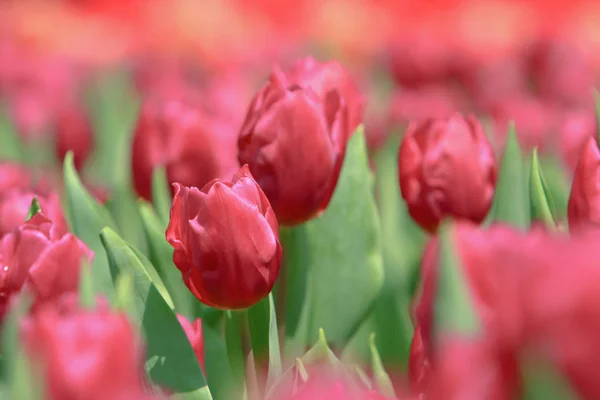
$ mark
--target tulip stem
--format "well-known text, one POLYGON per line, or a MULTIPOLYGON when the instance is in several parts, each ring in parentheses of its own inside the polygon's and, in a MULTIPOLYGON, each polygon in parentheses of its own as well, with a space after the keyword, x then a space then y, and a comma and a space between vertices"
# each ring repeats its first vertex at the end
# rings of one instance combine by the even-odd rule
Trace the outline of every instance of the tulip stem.
POLYGON ((226 311, 225 335, 228 357, 233 376, 236 382, 241 385, 240 389, 241 393, 245 391, 245 380, 246 360, 251 350, 251 344, 249 335, 247 309, 237 311, 226 311))

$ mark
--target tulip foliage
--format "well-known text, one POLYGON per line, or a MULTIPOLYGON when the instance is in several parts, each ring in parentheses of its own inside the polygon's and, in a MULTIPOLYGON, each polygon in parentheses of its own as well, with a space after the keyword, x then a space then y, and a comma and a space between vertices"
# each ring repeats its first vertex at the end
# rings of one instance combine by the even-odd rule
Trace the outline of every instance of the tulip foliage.
POLYGON ((101 76, 90 86, 86 106, 57 120, 56 159, 46 163, 41 155, 47 144, 24 138, 7 114, 0 121, 0 322, 2 329, 0 388, 3 398, 68 400, 91 399, 305 400, 326 399, 600 399, 600 386, 594 366, 599 358, 600 310, 597 303, 600 255, 593 247, 600 240, 598 186, 599 147, 596 138, 589 138, 574 170, 572 189, 568 194, 562 168, 542 150, 523 147, 517 126, 510 123, 500 152, 479 117, 457 113, 445 118, 421 119, 390 133, 378 148, 370 148, 363 124, 364 96, 340 62, 322 63, 307 57, 286 68, 277 66, 249 102, 244 119, 211 109, 212 102, 177 86, 152 97, 133 89, 131 76, 118 74, 101 76))

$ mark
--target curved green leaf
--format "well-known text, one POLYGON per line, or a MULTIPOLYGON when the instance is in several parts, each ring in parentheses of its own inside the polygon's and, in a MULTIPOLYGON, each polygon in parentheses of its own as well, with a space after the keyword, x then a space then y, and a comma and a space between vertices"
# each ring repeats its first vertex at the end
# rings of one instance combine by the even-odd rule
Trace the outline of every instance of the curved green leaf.
POLYGON ((165 166, 154 169, 152 176, 152 201, 157 212, 164 224, 168 224, 172 199, 168 184, 165 166))
POLYGON ((547 228, 553 230, 556 228, 556 216, 554 203, 550 191, 549 191, 539 163, 537 149, 534 149, 532 153, 530 171, 530 188, 531 210, 532 219, 542 220, 547 228))
POLYGON ((37 197, 34 196, 30 205, 28 213, 25 220, 27 221, 31 219, 33 216, 39 212, 42 212, 40 204, 37 197))
POLYGON ((375 344, 375 335, 376 334, 372 333, 369 340, 371 355, 371 366, 373 373, 374 381, 377 392, 388 398, 396 398, 396 396, 391 379, 385 370, 382 363, 379 353, 375 344))
POLYGON ((82 184, 73 164, 73 152, 68 152, 64 161, 64 186, 69 224, 73 233, 90 247, 95 252, 92 269, 92 273, 95 289, 110 299, 114 296, 114 289, 107 259, 99 235, 104 226, 116 229, 115 224, 109 212, 101 205, 95 199, 82 184))

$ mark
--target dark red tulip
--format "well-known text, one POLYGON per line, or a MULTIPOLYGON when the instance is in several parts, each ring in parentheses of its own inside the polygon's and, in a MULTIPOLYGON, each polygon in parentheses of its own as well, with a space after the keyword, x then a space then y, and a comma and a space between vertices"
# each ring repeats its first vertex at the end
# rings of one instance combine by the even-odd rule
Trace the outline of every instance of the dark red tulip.
POLYGON ((151 199, 151 183, 153 167, 165 166, 169 183, 177 182, 183 185, 201 187, 213 179, 229 177, 238 169, 235 130, 229 125, 224 123, 205 112, 198 101, 186 95, 185 99, 179 96, 169 99, 156 98, 148 100, 143 106, 138 122, 133 142, 132 161, 134 187, 138 194, 147 199, 151 199))
POLYGON ((47 196, 39 195, 27 191, 13 190, 0 196, 0 237, 10 232, 24 223, 33 199, 36 196, 43 212, 53 223, 57 235, 61 236, 67 233, 68 229, 66 220, 61 209, 60 201, 56 193, 51 193, 47 196))
POLYGON ((581 111, 579 112, 570 112, 565 114, 561 122, 558 141, 558 149, 562 159, 571 171, 575 171, 581 155, 589 138, 596 137, 598 131, 595 113, 591 111, 587 112, 581 111))
POLYGON ((268 295, 272 289, 279 273, 282 254, 282 248, 280 244, 277 220, 267 198, 245 165, 233 178, 231 182, 212 180, 201 189, 175 184, 175 191, 166 238, 175 249, 173 257, 174 263, 181 272, 185 284, 200 301, 212 307, 223 309, 241 309, 249 307, 268 295))
POLYGON ((299 224, 317 216, 325 210, 331 198, 339 176, 346 149, 348 119, 345 105, 337 90, 332 90, 323 100, 310 86, 304 87, 289 81, 279 69, 275 68, 268 82, 254 98, 250 106, 238 140, 240 164, 248 164, 250 170, 267 196, 280 222, 285 225, 299 224))
POLYGON ((202 320, 198 318, 193 323, 188 320, 185 316, 181 315, 176 315, 181 325, 184 330, 189 341, 193 349, 199 363, 204 370, 204 346, 202 326, 202 320))
POLYGON ((569 227, 571 230, 593 226, 600 224, 600 152, 597 141, 594 137, 590 137, 587 141, 581 155, 574 174, 568 205, 568 217, 569 227))
POLYGON ((348 72, 338 61, 331 61, 324 63, 320 63, 312 57, 308 57, 297 61, 285 74, 287 81, 291 84, 297 84, 302 87, 309 87, 325 102, 329 93, 337 90, 347 106, 349 123, 348 127, 350 135, 363 121, 366 101, 348 72))
POLYGON ((43 377, 47 398, 54 400, 73 400, 78 399, 101 400, 109 399, 122 400, 145 400, 151 397, 144 392, 143 348, 137 333, 124 314, 115 313, 108 307, 100 305, 94 310, 82 310, 69 305, 46 304, 22 322, 22 339, 30 357, 40 369, 43 377))
POLYGON ((410 215, 424 229, 433 233, 442 219, 449 217, 464 219, 479 223, 484 219, 488 212, 492 202, 496 180, 496 165, 492 148, 477 120, 473 117, 462 118, 458 113, 446 120, 429 120, 411 124, 404 137, 400 148, 398 161, 400 186, 403 197, 406 201, 410 215))
POLYGON ((94 139, 91 122, 85 112, 76 105, 70 105, 64 107, 62 111, 58 113, 55 130, 56 137, 55 140, 56 152, 60 160, 63 160, 66 154, 69 150, 73 151, 74 157, 74 165, 79 170, 90 154, 93 146, 94 139))
POLYGON ((62 232, 60 227, 55 224, 42 214, 38 213, 8 234, 4 235, 0 241, 0 262, 3 267, 0 271, 0 307, 3 315, 10 297, 24 289, 31 292, 38 304, 58 298, 61 294, 77 291, 79 279, 80 268, 83 261, 92 262, 93 252, 82 242, 71 234, 62 232))

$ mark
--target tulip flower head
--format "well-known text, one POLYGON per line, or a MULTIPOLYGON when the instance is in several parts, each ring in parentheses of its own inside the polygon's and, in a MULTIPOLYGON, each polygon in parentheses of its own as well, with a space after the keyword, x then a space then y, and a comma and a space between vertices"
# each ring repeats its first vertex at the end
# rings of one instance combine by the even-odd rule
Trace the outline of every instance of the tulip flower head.
POLYGON ((292 82, 276 67, 268 82, 253 99, 240 132, 238 143, 240 164, 248 164, 250 170, 269 200, 281 224, 294 225, 302 223, 321 214, 327 206, 331 198, 340 173, 348 138, 348 114, 344 101, 337 90, 331 90, 324 98, 320 96, 309 86, 302 86, 292 82))
POLYGON ((49 399, 59 400, 76 399, 102 400, 109 399, 124 400, 133 399, 137 400, 150 399, 144 392, 143 348, 137 334, 125 315, 111 312, 109 308, 101 305, 91 311, 78 309, 72 306, 61 305, 62 298, 55 304, 46 304, 23 321, 21 331, 25 348, 33 361, 40 365, 45 382, 44 387, 49 399))
POLYGON ((202 326, 202 319, 197 319, 191 323, 185 316, 177 314, 177 317, 192 347, 200 365, 201 365, 204 370, 204 346, 202 326))
POLYGON ((480 124, 472 117, 463 118, 459 113, 444 120, 429 120, 411 124, 403 139, 399 152, 398 160, 400 188, 411 216, 426 231, 435 232, 441 220, 448 217, 470 220, 479 223, 485 218, 492 204, 496 179, 496 164, 492 148, 484 133, 480 124))
POLYGON ((2 267, 0 271, 0 316, 3 316, 12 295, 26 289, 31 293, 38 304, 53 300, 65 293, 76 292, 78 287, 80 267, 82 262, 86 260, 91 263, 94 253, 82 242, 70 233, 65 234, 51 221, 41 213, 37 213, 32 218, 1 238, 0 243, 0 260, 2 267))
POLYGON ((600 222, 600 152, 597 141, 594 137, 590 137, 587 141, 581 155, 574 174, 568 205, 568 218, 570 230, 592 226, 597 226, 600 222))
POLYGON ((279 273, 282 254, 277 220, 267 198, 245 166, 228 182, 217 179, 210 182, 201 189, 175 184, 175 194, 170 214, 170 219, 166 234, 167 241, 175 248, 173 259, 187 287, 203 304, 222 309, 242 309, 252 306, 270 293, 279 273))

